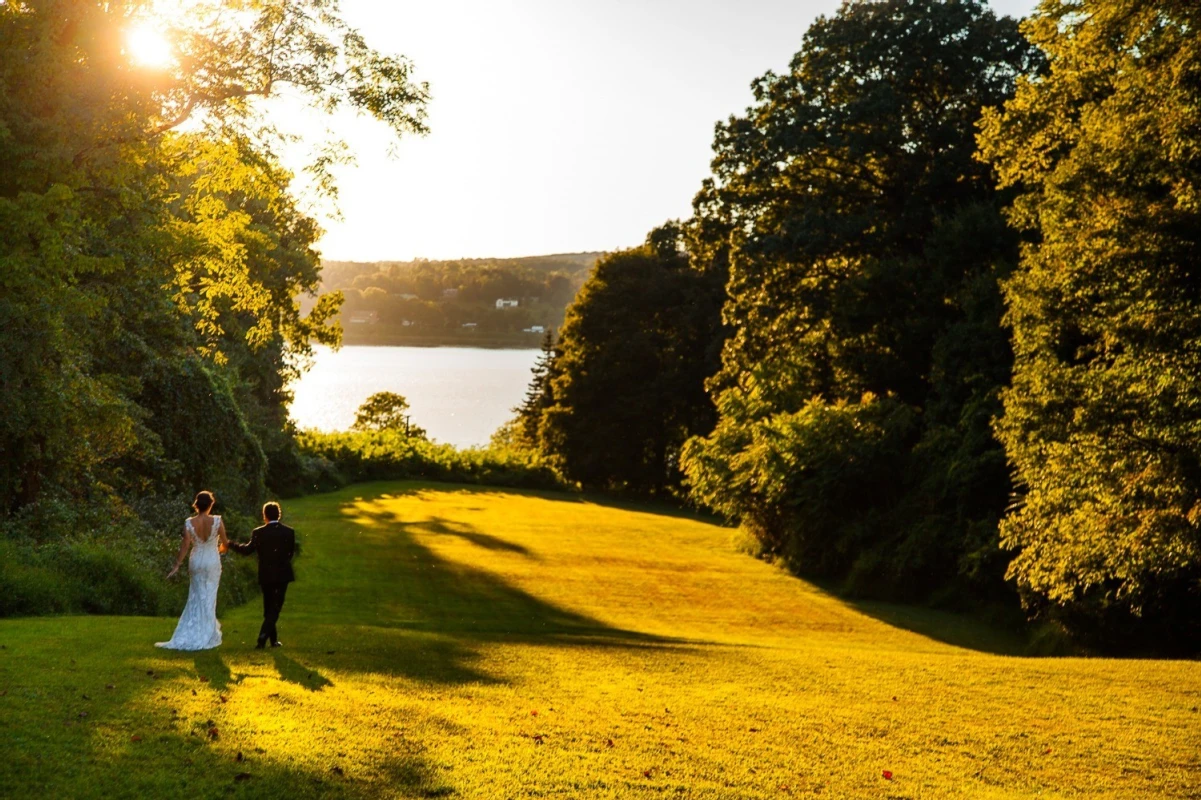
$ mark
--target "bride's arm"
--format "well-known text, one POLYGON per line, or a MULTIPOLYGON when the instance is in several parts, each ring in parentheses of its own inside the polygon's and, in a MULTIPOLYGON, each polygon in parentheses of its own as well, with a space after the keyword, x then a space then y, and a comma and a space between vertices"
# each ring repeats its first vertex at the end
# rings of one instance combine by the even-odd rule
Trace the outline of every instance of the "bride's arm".
POLYGON ((167 575, 168 579, 172 577, 177 573, 187 554, 190 544, 190 538, 186 526, 185 526, 176 563, 171 571, 167 575))
POLYGON ((219 519, 217 532, 218 538, 218 546, 219 552, 223 554, 229 550, 229 544, 224 524, 223 519, 219 519))

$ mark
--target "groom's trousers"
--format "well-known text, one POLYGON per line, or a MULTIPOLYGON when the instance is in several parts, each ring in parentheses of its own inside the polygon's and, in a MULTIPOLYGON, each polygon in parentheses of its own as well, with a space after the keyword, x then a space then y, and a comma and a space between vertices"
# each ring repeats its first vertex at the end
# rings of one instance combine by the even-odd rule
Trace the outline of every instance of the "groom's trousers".
POLYGON ((263 598, 264 614, 264 620, 258 637, 260 641, 269 640, 273 643, 278 641, 276 625, 283 606, 288 585, 285 581, 261 586, 263 598))

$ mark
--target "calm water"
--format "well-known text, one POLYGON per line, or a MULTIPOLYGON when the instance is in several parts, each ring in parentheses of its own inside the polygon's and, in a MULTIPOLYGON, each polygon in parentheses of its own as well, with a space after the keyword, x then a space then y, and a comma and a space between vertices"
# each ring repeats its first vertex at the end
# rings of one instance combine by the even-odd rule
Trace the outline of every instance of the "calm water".
POLYGON ((432 439, 464 447, 487 444, 492 433, 513 415, 511 409, 521 403, 531 377, 530 371, 540 351, 449 347, 345 346, 338 352, 318 347, 315 363, 295 387, 292 415, 300 427, 339 431, 351 427, 356 410, 369 395, 382 391, 398 392, 410 402, 411 422, 424 428, 432 439))

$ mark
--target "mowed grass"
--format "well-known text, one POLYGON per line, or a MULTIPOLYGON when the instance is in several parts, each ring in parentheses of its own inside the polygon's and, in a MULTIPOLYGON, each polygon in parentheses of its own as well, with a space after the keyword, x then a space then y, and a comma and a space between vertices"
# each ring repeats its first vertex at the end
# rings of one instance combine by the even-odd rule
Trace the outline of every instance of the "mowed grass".
POLYGON ((1012 644, 958 619, 889 606, 860 611, 775 568, 733 551, 729 530, 686 516, 595 503, 573 497, 414 484, 374 484, 288 503, 284 515, 300 532, 305 550, 279 626, 283 650, 253 651, 260 613, 257 604, 222 611, 225 645, 201 654, 166 653, 151 644, 170 637, 173 619, 79 617, 0 621, 0 795, 51 797, 616 797, 771 798, 797 796, 892 798, 1201 797, 1201 663, 1176 661, 1025 658, 1002 655, 1012 644))

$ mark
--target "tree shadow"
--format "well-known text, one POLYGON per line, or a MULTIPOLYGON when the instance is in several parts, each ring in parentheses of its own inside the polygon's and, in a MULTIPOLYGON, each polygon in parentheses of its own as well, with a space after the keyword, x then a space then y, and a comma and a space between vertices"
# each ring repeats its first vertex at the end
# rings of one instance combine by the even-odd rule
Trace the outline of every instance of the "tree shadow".
POLYGON ((515 553, 534 560, 539 558, 524 546, 480 531, 467 524, 438 517, 431 517, 411 525, 415 532, 456 537, 488 550, 515 553))
POLYGON ((947 645, 994 655, 1033 657, 1048 655, 1065 655, 1065 653, 1041 653, 1033 651, 1028 638, 1017 631, 977 616, 920 606, 904 605, 844 596, 831 586, 815 584, 826 593, 836 598, 847 607, 892 627, 905 630, 947 645))
MULTIPOLYGON (((357 620, 364 624, 450 634, 463 638, 488 638, 496 636, 546 642, 568 638, 648 644, 685 643, 683 639, 672 639, 613 627, 588 616, 556 606, 514 586, 492 572, 441 558, 418 540, 418 534, 440 531, 446 523, 436 518, 406 521, 394 512, 367 500, 342 508, 348 519, 371 530, 380 544, 378 558, 371 559, 372 567, 389 573, 372 582, 360 574, 361 585, 391 587, 384 602, 389 618, 381 620, 375 615, 379 606, 365 606, 362 610, 371 617, 357 620)), ((463 538, 480 536, 497 539, 464 523, 455 523, 455 535, 463 538)))
MULTIPOLYGON (((849 608, 895 628, 903 629, 948 645, 997 655, 1020 656, 1065 655, 1061 650, 1034 652, 1028 638, 1011 626, 977 616, 918 606, 903 605, 846 597, 836 586, 808 581, 849 608)), ((369 508, 373 502, 404 496, 420 497, 427 492, 450 493, 469 496, 501 493, 565 503, 576 503, 712 523, 720 522, 711 517, 669 503, 583 494, 573 495, 545 491, 416 482, 410 485, 379 484, 377 492, 365 492, 359 506, 350 503, 343 513, 363 514, 381 528, 399 531, 412 538, 412 533, 439 533, 444 526, 472 533, 470 526, 438 519, 405 522, 386 510, 369 508)), ((642 641, 650 645, 693 643, 683 639, 643 638, 642 634, 605 628, 598 622, 554 608, 527 607, 526 601, 539 602, 503 584, 497 586, 494 576, 482 572, 481 602, 499 603, 507 620, 525 620, 530 624, 517 626, 514 632, 528 636, 537 633, 560 640, 575 635, 613 641, 631 647, 642 641)), ((490 631, 474 629, 451 615, 396 625, 400 627, 418 627, 447 632, 487 635, 490 631)), ((439 591, 461 591, 462 584, 452 580, 460 567, 449 564, 441 575, 433 577, 439 591)), ((460 578, 476 581, 478 570, 460 574, 460 578)))
POLYGON ((326 687, 335 685, 316 670, 306 667, 292 659, 275 650, 273 654, 275 664, 280 678, 285 681, 296 684, 310 691, 320 691, 326 687))
MULTIPOLYGON (((298 632, 288 640, 297 642, 306 664, 337 671, 350 669, 396 676, 433 684, 499 683, 504 680, 480 668, 481 643, 494 642, 577 647, 653 648, 695 644, 692 640, 664 637, 618 628, 539 598, 489 570, 440 557, 433 548, 431 537, 451 536, 494 552, 537 558, 528 548, 478 529, 469 523, 433 516, 404 520, 384 504, 398 495, 396 483, 358 488, 361 496, 343 503, 339 510, 345 526, 326 518, 321 531, 309 537, 305 568, 289 597, 279 626, 298 632)), ((280 674, 303 685, 312 668, 295 670, 285 667, 280 674)), ((413 491, 429 490, 428 484, 413 491)))
MULTIPOLYGON (((231 679, 229 667, 215 649, 193 653, 157 650, 135 642, 153 640, 156 620, 129 620, 138 634, 105 639, 87 635, 88 619, 65 618, 74 636, 58 637, 64 618, 23 622, 29 634, 17 660, 0 661, 0 685, 8 692, 0 773, 0 795, 7 797, 209 797, 235 796, 308 798, 377 796, 386 791, 409 797, 455 795, 442 770, 432 766, 420 752, 396 750, 379 761, 345 765, 345 774, 314 765, 300 732, 293 757, 255 749, 253 740, 231 745, 243 752, 232 758, 230 740, 239 737, 238 725, 225 726, 223 701, 208 693, 212 708, 179 712, 180 702, 162 696, 172 685, 177 693, 179 680, 195 686, 193 667, 216 689, 226 689, 231 679), (205 735, 210 714, 221 731, 221 739, 205 735), (68 644, 85 640, 93 646, 66 654, 68 644)), ((292 671, 313 672, 292 661, 280 669, 282 679, 295 682, 292 671)))

